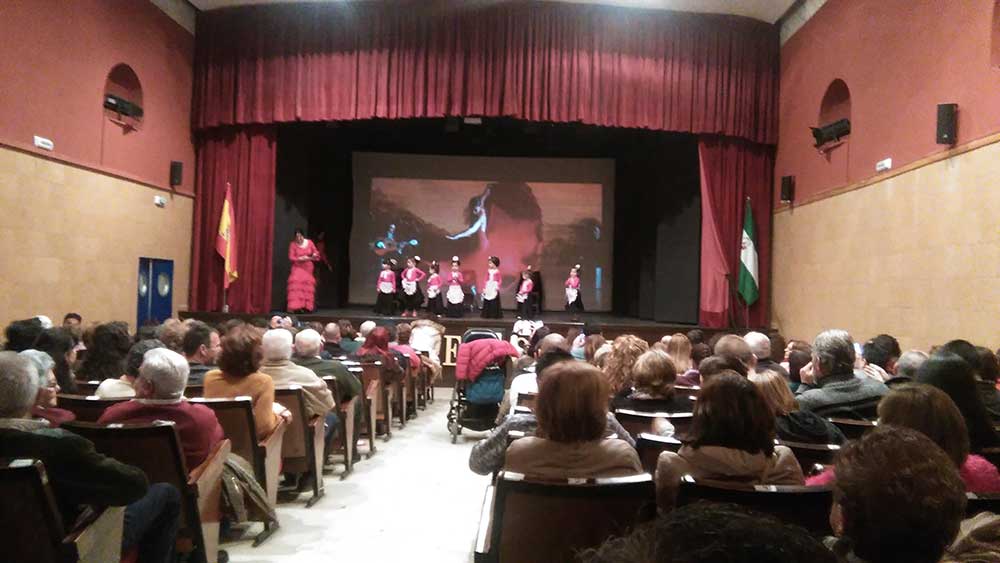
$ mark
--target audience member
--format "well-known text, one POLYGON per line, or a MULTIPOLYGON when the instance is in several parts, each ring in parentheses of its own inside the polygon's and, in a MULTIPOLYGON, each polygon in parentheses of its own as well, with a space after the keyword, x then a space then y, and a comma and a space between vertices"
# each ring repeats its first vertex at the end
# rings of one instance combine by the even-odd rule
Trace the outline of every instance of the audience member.
POLYGON ((840 417, 863 420, 873 420, 878 402, 889 390, 884 383, 868 377, 857 377, 853 371, 856 357, 853 340, 847 332, 842 330, 827 330, 817 336, 813 345, 812 361, 800 370, 801 384, 797 391, 797 400, 801 409, 826 417, 840 417))
POLYGON ((126 506, 122 535, 122 553, 138 548, 140 562, 173 562, 174 545, 179 524, 180 495, 176 488, 164 482, 149 486, 143 471, 97 453, 91 442, 66 430, 47 428, 47 422, 28 419, 38 393, 38 379, 28 358, 9 352, 0 352, 0 458, 36 458, 43 462, 63 521, 69 527, 76 521, 84 506, 126 506))
POLYGON ((615 395, 623 390, 631 387, 633 366, 640 355, 649 349, 648 342, 634 335, 621 335, 614 340, 603 371, 609 384, 611 394, 615 395))
POLYGON ((57 398, 60 388, 53 371, 55 364, 54 360, 46 353, 32 348, 18 353, 30 360, 38 378, 38 392, 35 403, 31 411, 31 416, 36 419, 42 419, 47 421, 51 427, 58 427, 64 423, 75 420, 76 416, 73 412, 57 407, 57 398))
POLYGON ((789 378, 787 371, 779 362, 775 362, 772 358, 772 344, 769 337, 762 333, 751 331, 742 337, 749 347, 755 359, 755 366, 754 371, 759 371, 770 370, 778 372, 787 382, 789 378))
POLYGON ((166 348, 157 348, 148 351, 144 356, 135 385, 135 399, 110 406, 97 421, 102 424, 117 423, 151 423, 158 420, 173 421, 185 459, 186 468, 190 471, 202 464, 225 437, 215 414, 209 407, 188 402, 183 397, 188 378, 189 368, 184 356, 166 348))
POLYGON ((691 355, 692 349, 692 345, 687 336, 681 333, 676 333, 671 336, 666 352, 675 366, 677 373, 682 374, 692 369, 692 359, 691 355))
MULTIPOLYGON (((650 350, 639 356, 633 368, 632 375, 633 385, 625 389, 613 397, 612 404, 614 409, 627 409, 651 412, 685 413, 692 412, 693 402, 689 396, 674 390, 677 372, 674 362, 668 354, 657 350, 650 350)), ((665 435, 673 435, 673 427, 667 432, 658 432, 665 435)))
MULTIPOLYGON (((532 435, 537 429, 537 419, 535 413, 510 415, 485 438, 474 445, 469 458, 470 469, 476 473, 486 475, 499 470, 503 467, 505 453, 509 440, 510 432, 521 432, 532 435)), ((560 348, 555 348, 537 358, 536 373, 540 382, 547 374, 550 367, 563 362, 572 362, 576 360, 568 352, 560 348)), ((634 441, 630 434, 619 424, 612 414, 608 413, 604 436, 614 435, 634 445, 634 441)))
POLYGON ((358 335, 356 339, 363 344, 369 335, 377 326, 375 322, 371 320, 366 320, 360 324, 358 335))
POLYGON ((5 330, 5 350, 19 352, 31 348, 37 338, 44 330, 40 321, 36 318, 31 319, 17 320, 10 323, 5 330))
POLYGON ((89 331, 84 332, 84 340, 87 350, 86 356, 76 374, 79 379, 91 381, 102 381, 108 379, 118 379, 125 371, 125 359, 132 344, 127 325, 121 322, 111 322, 98 325, 94 327, 88 343, 87 335, 89 331))
POLYGON ((187 385, 202 385, 206 373, 216 368, 216 364, 221 348, 221 339, 219 333, 201 321, 194 321, 188 324, 182 343, 182 349, 190 368, 187 385))
POLYGON ((218 361, 219 369, 208 372, 204 380, 204 397, 209 398, 233 398, 239 396, 250 396, 252 401, 257 438, 262 439, 269 435, 280 422, 282 417, 290 420, 292 414, 274 401, 274 383, 271 377, 259 371, 262 359, 262 339, 259 330, 246 324, 232 329, 222 339, 221 345, 222 349, 218 361))
POLYGON ((346 319, 341 319, 338 322, 342 338, 341 345, 347 356, 355 353, 361 345, 361 343, 357 341, 358 335, 351 321, 346 319))
POLYGON ((901 355, 896 364, 896 375, 885 383, 891 388, 896 385, 899 385, 913 381, 919 368, 929 357, 927 353, 919 350, 909 350, 901 355))
POLYGON ((390 350, 398 352, 408 357, 412 376, 416 377, 419 371, 421 365, 421 361, 419 355, 410 345, 410 337, 412 329, 410 323, 398 323, 395 328, 395 337, 389 346, 390 350))
POLYGON ((864 344, 862 348, 862 358, 865 364, 863 368, 864 374, 886 384, 895 377, 897 361, 902 354, 898 341, 889 334, 880 334, 864 344))
POLYGON ((71 312, 65 315, 63 319, 62 327, 68 329, 73 330, 77 329, 81 326, 82 322, 82 316, 77 313, 71 312))
POLYGON ((976 380, 976 387, 991 419, 995 422, 1000 420, 1000 390, 996 389, 997 380, 1000 375, 1000 365, 996 356, 991 349, 980 346, 975 346, 976 351, 979 357, 979 369, 976 380))
POLYGON ((339 418, 334 410, 335 403, 328 385, 310 369, 297 365, 291 361, 293 349, 293 336, 287 329, 270 329, 263 334, 262 341, 263 362, 260 367, 260 372, 271 376, 275 387, 289 387, 295 385, 301 387, 306 405, 307 414, 311 416, 325 417, 327 438, 339 428, 339 418))
POLYGON ((915 382, 929 384, 942 390, 950 397, 962 414, 968 431, 971 451, 979 454, 983 449, 1000 445, 1000 439, 994 429, 982 400, 976 389, 974 372, 972 366, 955 354, 940 351, 923 363, 917 371, 915 382))
POLYGON ((155 339, 146 339, 132 345, 127 354, 124 373, 117 377, 103 380, 96 390, 95 395, 104 399, 123 398, 130 398, 135 396, 134 383, 139 374, 139 370, 145 353, 153 349, 165 347, 163 343, 155 339))
POLYGON ((953 354, 959 356, 971 366, 974 372, 974 376, 978 377, 981 369, 981 361, 980 356, 973 344, 968 341, 960 339, 954 339, 936 348, 933 355, 940 355, 953 354))
POLYGON ((701 329, 692 329, 685 334, 691 344, 695 346, 699 344, 705 344, 704 333, 701 329))
POLYGON ((680 480, 686 474, 698 479, 749 484, 803 485, 804 478, 799 464, 791 450, 785 446, 775 445, 775 417, 762 395, 746 377, 730 374, 713 376, 702 388, 694 409, 694 416, 690 433, 677 453, 666 451, 660 454, 656 470, 657 502, 662 509, 674 507, 680 480))
POLYGON ((352 357, 358 361, 369 362, 382 361, 381 376, 386 382, 400 381, 403 375, 401 354, 389 350, 389 332, 387 328, 378 326, 371 330, 363 344, 352 357))
MULTIPOLYGON (((319 377, 331 376, 336 380, 339 396, 337 401, 348 402, 361 392, 362 385, 358 378, 352 373, 338 360, 325 360, 320 357, 323 345, 322 337, 313 329, 308 329, 300 332, 295 336, 293 361, 298 365, 311 370, 319 377)), ((360 408, 356 410, 360 414, 360 408)))
POLYGON ((334 322, 330 322, 325 326, 323 331, 324 351, 332 358, 337 359, 348 356, 353 350, 349 351, 341 346, 343 339, 341 333, 340 325, 334 322))
POLYGON ((734 356, 724 356, 714 355, 706 358, 700 362, 698 367, 699 377, 699 384, 703 386, 713 377, 722 373, 729 371, 734 372, 744 377, 748 376, 747 367, 744 363, 734 356))
POLYGON ((155 338, 161 341, 169 349, 179 353, 183 353, 183 343, 186 330, 187 327, 179 320, 175 318, 169 318, 160 325, 156 330, 155 338))
POLYGON ((553 332, 549 327, 543 325, 536 328, 528 340, 528 344, 525 350, 525 354, 533 357, 537 357, 537 349, 541 340, 553 332))
MULTIPOLYGON (((518 396, 523 393, 538 393, 536 367, 532 365, 512 380, 504 400, 501 404, 498 422, 502 422, 502 418, 513 413, 518 403, 518 396)), ((533 347, 535 359, 549 352, 558 349, 569 353, 568 344, 565 338, 557 333, 550 333, 533 347)))
POLYGON ((953 462, 933 441, 919 432, 905 427, 882 425, 866 433, 859 441, 849 442, 837 458, 835 466, 834 503, 831 513, 831 524, 835 533, 841 539, 832 547, 842 561, 863 561, 869 563, 934 563, 939 561, 958 531, 966 509, 965 487, 953 462))
POLYGON ((606 438, 608 386, 600 370, 584 362, 574 361, 559 363, 549 368, 539 384, 539 392, 535 408, 538 427, 535 435, 514 440, 507 449, 503 466, 504 470, 544 478, 596 478, 635 475, 643 472, 642 465, 632 444, 623 440, 606 438))
POLYGON ((756 364, 756 358, 747 342, 742 338, 736 335, 731 334, 727 334, 720 337, 713 347, 713 351, 714 355, 729 356, 735 357, 745 366, 745 370, 748 374, 754 371, 756 364))
POLYGON ((847 440, 842 432, 834 425, 824 418, 812 412, 800 410, 784 376, 773 370, 768 369, 751 374, 749 378, 757 387, 775 416, 777 438, 786 441, 820 444, 841 444, 847 440))
POLYGON ((805 529, 784 523, 769 515, 753 512, 736 505, 701 502, 677 508, 625 536, 609 539, 600 547, 582 552, 578 559, 584 563, 835 563, 835 556, 805 529))
POLYGON ((595 356, 598 349, 605 345, 606 340, 602 334, 592 334, 588 336, 587 335, 584 346, 584 360, 596 366, 595 356))
POLYGON ((65 393, 74 394, 79 393, 72 367, 76 362, 76 348, 77 342, 71 330, 64 328, 52 328, 44 331, 39 335, 35 343, 34 348, 46 353, 54 360, 55 364, 53 371, 60 388, 65 393))
POLYGON ((691 368, 684 372, 678 374, 677 382, 679 385, 692 386, 700 386, 701 378, 698 368, 703 360, 711 356, 711 350, 708 345, 703 342, 692 345, 691 356, 691 368))
POLYGON ((245 326, 248 324, 239 318, 232 318, 220 324, 216 327, 220 337, 220 340, 226 336, 229 332, 236 328, 245 326))
POLYGON ((796 393, 801 385, 801 369, 807 365, 812 361, 812 346, 804 343, 806 345, 801 348, 796 347, 791 349, 787 352, 789 380, 789 388, 796 393))
POLYGON ((767 335, 770 341, 770 348, 771 352, 770 359, 774 362, 779 364, 783 362, 785 358, 786 338, 778 331, 773 329, 767 332, 767 335))

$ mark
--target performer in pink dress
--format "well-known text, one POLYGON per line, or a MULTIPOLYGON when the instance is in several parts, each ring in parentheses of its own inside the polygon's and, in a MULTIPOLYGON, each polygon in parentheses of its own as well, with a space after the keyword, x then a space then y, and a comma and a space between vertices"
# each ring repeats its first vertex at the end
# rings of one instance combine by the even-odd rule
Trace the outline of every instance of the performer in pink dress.
POLYGON ((291 263, 291 269, 287 283, 287 309, 291 312, 300 313, 313 311, 315 307, 315 296, 316 280, 314 276, 314 262, 320 259, 320 255, 314 243, 305 237, 302 229, 295 229, 295 240, 290 243, 288 257, 291 263))
POLYGON ((425 278, 427 274, 416 266, 420 263, 420 257, 416 256, 407 259, 405 268, 402 273, 402 285, 403 293, 402 297, 403 307, 402 317, 412 316, 416 318, 418 309, 422 306, 424 297, 422 292, 419 286, 419 282, 425 278))
POLYGON ((392 270, 392 265, 390 259, 384 259, 382 263, 382 270, 377 279, 377 289, 378 295, 376 300, 375 309, 376 314, 391 316, 395 311, 396 274, 392 270))
POLYGON ((522 272, 522 280, 516 295, 518 318, 531 319, 532 315, 534 296, 532 292, 534 284, 531 278, 532 274, 532 267, 529 265, 527 269, 522 272))
POLYGON ((502 277, 499 269, 500 259, 496 256, 490 256, 488 259, 488 268, 482 292, 483 301, 482 318, 502 318, 502 311, 500 297, 500 288, 502 281, 502 277))
POLYGON ((439 317, 444 314, 444 307, 441 289, 444 284, 443 280, 439 274, 440 266, 436 260, 431 262, 429 269, 430 274, 427 280, 427 309, 430 314, 439 317))
POLYGON ((565 283, 566 299, 566 304, 565 309, 573 314, 573 320, 577 320, 579 313, 585 311, 580 294, 580 280, 578 274, 581 267, 580 264, 576 264, 571 270, 568 278, 565 283))
POLYGON ((451 271, 447 281, 448 288, 446 293, 447 305, 447 316, 451 318, 460 318, 464 316, 464 306, 465 296, 463 288, 464 277, 461 271, 461 262, 458 256, 452 256, 451 271))

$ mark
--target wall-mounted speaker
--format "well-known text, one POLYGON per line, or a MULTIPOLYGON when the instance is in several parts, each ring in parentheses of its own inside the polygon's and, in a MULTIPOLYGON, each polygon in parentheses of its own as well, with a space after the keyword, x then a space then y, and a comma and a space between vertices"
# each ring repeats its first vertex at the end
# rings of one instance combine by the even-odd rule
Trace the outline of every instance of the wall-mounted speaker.
POLYGON ((950 145, 954 145, 957 141, 957 111, 958 105, 953 102, 948 104, 938 104, 937 109, 937 119, 936 140, 937 144, 950 145))
POLYGON ((170 185, 172 187, 181 185, 183 177, 183 163, 179 161, 171 161, 170 166, 170 185))
POLYGON ((794 198, 795 176, 783 176, 781 179, 781 188, 780 192, 781 202, 787 203, 791 203, 794 198))

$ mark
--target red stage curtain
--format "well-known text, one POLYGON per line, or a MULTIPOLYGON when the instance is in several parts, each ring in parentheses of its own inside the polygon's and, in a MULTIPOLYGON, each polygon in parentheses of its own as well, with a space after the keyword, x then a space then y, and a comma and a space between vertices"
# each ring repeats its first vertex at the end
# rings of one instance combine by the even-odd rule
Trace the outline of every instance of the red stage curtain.
POLYGON ((741 324, 746 321, 742 302, 734 298, 729 285, 735 288, 738 280, 745 200, 750 197, 756 230, 759 278, 759 300, 749 308, 749 327, 767 326, 769 314, 771 252, 772 195, 774 156, 773 148, 736 139, 714 136, 704 136, 699 139, 699 154, 701 175, 702 235, 699 322, 704 326, 716 328, 729 327, 731 315, 741 324))
POLYGON ((272 244, 274 224, 276 148, 275 126, 250 126, 233 129, 223 128, 202 134, 198 139, 197 156, 197 196, 194 209, 191 308, 200 311, 221 311, 224 270, 223 259, 215 252, 215 243, 227 182, 232 185, 239 277, 229 287, 227 299, 232 312, 267 313, 270 309, 272 274, 272 244))
POLYGON ((198 23, 194 111, 195 130, 237 124, 389 118, 438 117, 448 115, 507 116, 536 121, 579 122, 598 125, 728 135, 768 144, 776 143, 779 46, 777 29, 772 25, 740 17, 543 2, 519 2, 469 8, 468 3, 443 3, 453 9, 434 10, 389 1, 255 6, 200 12, 198 23))

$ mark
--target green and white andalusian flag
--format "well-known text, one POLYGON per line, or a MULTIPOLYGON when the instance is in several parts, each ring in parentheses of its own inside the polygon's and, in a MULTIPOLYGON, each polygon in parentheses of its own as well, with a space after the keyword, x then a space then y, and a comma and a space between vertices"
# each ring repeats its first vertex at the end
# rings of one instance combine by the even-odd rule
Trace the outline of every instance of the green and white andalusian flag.
POLYGON ((759 296, 758 257, 756 246, 755 227, 749 197, 746 202, 740 257, 741 262, 738 283, 738 291, 744 302, 749 306, 756 302, 759 296))

